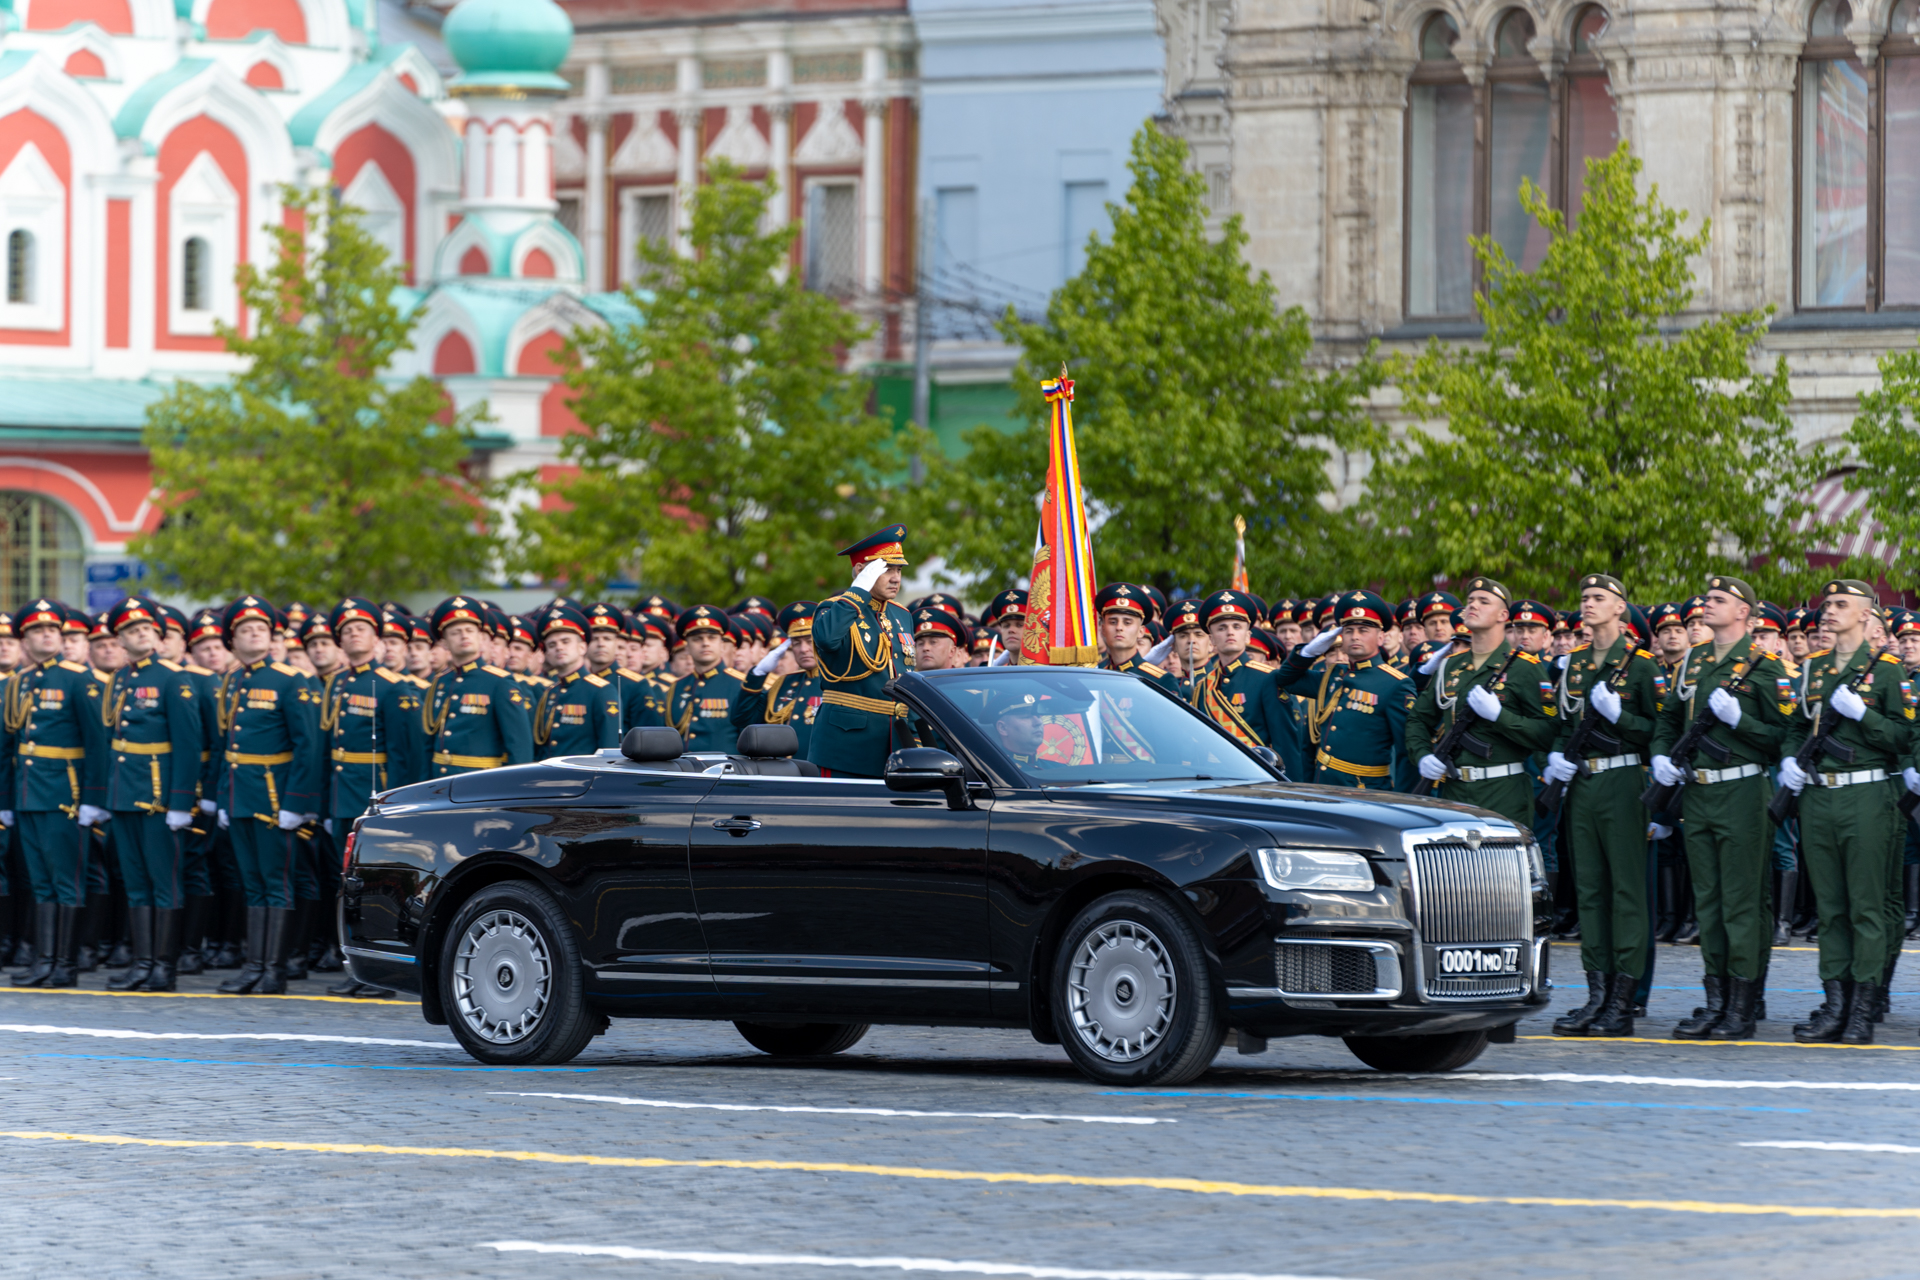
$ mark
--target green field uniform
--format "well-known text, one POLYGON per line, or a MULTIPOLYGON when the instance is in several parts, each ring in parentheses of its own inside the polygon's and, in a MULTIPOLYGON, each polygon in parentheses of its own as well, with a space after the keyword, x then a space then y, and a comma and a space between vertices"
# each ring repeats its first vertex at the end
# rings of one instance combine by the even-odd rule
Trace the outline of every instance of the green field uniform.
POLYGON ((1456 761, 1461 776, 1440 782, 1437 792, 1445 799, 1492 810, 1509 819, 1524 833, 1532 830, 1533 780, 1526 770, 1527 757, 1548 747, 1554 739, 1558 721, 1547 715, 1540 685, 1545 668, 1536 656, 1521 651, 1501 678, 1512 648, 1504 641, 1476 667, 1471 652, 1447 657, 1417 698, 1406 722, 1405 747, 1409 761, 1415 765, 1429 753, 1462 712, 1472 715, 1466 698, 1473 687, 1488 687, 1504 704, 1496 722, 1482 722, 1471 732, 1491 748, 1486 758, 1462 750, 1456 761))
POLYGON ((1561 724, 1556 749, 1563 750, 1583 717, 1599 715, 1588 704, 1588 690, 1626 671, 1617 691, 1622 703, 1619 719, 1588 738, 1585 754, 1587 773, 1572 780, 1567 793, 1566 828, 1573 856, 1580 917, 1582 966, 1587 972, 1645 975, 1651 918, 1647 866, 1649 851, 1646 813, 1639 798, 1646 785, 1645 755, 1659 711, 1658 665, 1649 652, 1636 648, 1623 635, 1602 655, 1584 643, 1573 651, 1555 689, 1561 724))
POLYGON ((1696 715, 1712 716, 1707 704, 1713 689, 1726 688, 1745 676, 1749 682, 1736 696, 1744 712, 1737 727, 1716 722, 1709 737, 1729 750, 1727 761, 1716 761, 1703 752, 1695 757, 1680 795, 1688 866, 1692 877, 1703 967, 1707 977, 1760 980, 1765 972, 1774 927, 1768 908, 1772 826, 1766 811, 1773 789, 1769 770, 1777 758, 1794 708, 1792 682, 1785 665, 1742 637, 1721 661, 1714 662, 1712 642, 1694 647, 1675 669, 1650 748, 1652 756, 1667 755, 1696 715))
POLYGON ((1865 669, 1869 673, 1855 691, 1868 706, 1860 722, 1841 718, 1832 740, 1852 749, 1852 761, 1843 761, 1828 750, 1813 765, 1799 805, 1803 853, 1818 912, 1819 975, 1822 981, 1881 982, 1898 937, 1887 904, 1897 881, 1898 836, 1905 835, 1896 805, 1903 788, 1898 776, 1911 748, 1914 710, 1902 664, 1890 653, 1876 659, 1864 643, 1845 659, 1829 649, 1809 654, 1796 687, 1798 698, 1785 741, 1791 751, 1822 725, 1822 718, 1835 715, 1828 704, 1832 693, 1865 669))

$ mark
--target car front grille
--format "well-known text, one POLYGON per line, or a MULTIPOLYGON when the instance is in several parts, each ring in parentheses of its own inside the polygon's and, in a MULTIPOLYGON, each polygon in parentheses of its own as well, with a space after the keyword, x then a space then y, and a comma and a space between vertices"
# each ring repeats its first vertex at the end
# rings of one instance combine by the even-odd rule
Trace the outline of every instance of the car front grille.
POLYGON ((1525 994, 1529 984, 1528 975, 1479 976, 1440 974, 1430 958, 1435 945, 1529 943, 1533 934, 1530 875, 1524 842, 1511 836, 1474 841, 1451 832, 1412 843, 1407 850, 1415 888, 1413 915, 1422 943, 1429 949, 1424 990, 1431 997, 1450 999, 1485 999, 1525 994))
POLYGON ((1362 947, 1346 947, 1309 943, 1281 943, 1276 948, 1277 981, 1280 991, 1297 995, 1371 995, 1376 991, 1377 967, 1372 952, 1362 947))

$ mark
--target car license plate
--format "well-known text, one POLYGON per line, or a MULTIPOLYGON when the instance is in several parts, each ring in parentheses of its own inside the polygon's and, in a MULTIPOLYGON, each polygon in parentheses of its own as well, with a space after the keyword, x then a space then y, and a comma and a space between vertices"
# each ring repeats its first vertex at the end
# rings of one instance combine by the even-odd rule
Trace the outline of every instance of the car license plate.
POLYGON ((1517 946, 1454 946, 1436 948, 1436 975, 1459 977, 1515 975, 1519 972, 1521 948, 1517 946))

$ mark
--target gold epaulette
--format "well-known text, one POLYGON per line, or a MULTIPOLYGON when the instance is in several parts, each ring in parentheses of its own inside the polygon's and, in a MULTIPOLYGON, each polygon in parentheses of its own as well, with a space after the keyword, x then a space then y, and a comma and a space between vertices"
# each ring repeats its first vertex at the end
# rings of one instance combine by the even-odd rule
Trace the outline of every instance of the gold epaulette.
POLYGON ((158 660, 158 664, 168 671, 179 672, 184 669, 181 665, 170 660, 162 658, 158 660))
POLYGON ((1135 669, 1155 677, 1163 676, 1167 674, 1166 670, 1148 662, 1142 661, 1135 669))
POLYGON ((210 676, 215 674, 212 670, 191 662, 185 664, 184 669, 189 673, 197 675, 206 675, 210 676))
POLYGON ((1635 648, 1632 655, 1651 660, 1655 660, 1653 654, 1648 650, 1641 648, 1635 648))
POLYGON ((623 679, 641 680, 645 678, 643 673, 623 666, 617 666, 612 670, 623 679))
POLYGON ((600 688, 606 687, 611 683, 604 678, 588 672, 583 678, 586 683, 593 687, 600 688))
POLYGON ((307 674, 298 668, 282 662, 274 662, 270 664, 272 669, 281 674, 293 677, 303 677, 307 674))
POLYGON ((1832 652, 1831 648, 1812 651, 1808 654, 1808 658, 1811 659, 1826 656, 1832 652))
POLYGON ((392 683, 396 683, 402 680, 402 677, 384 666, 376 666, 372 669, 378 677, 392 683))
POLYGON ((507 677, 513 674, 503 668, 489 664, 482 664, 482 670, 498 677, 507 677))
POLYGON ((1524 660, 1539 666, 1541 661, 1538 656, 1530 652, 1522 650, 1518 656, 1524 660))
POLYGON ((745 673, 732 668, 722 668, 723 673, 729 675, 736 679, 744 681, 745 677, 745 673))
POLYGON ((1582 642, 1574 647, 1571 652, 1578 653, 1592 648, 1591 642, 1582 642))
POLYGON ((105 676, 86 665, 62 659, 58 664, 60 668, 70 671, 83 673, 91 672, 97 676, 105 676))
POLYGON ((1248 659, 1245 664, 1249 668, 1262 672, 1270 672, 1276 669, 1273 666, 1257 659, 1248 659))
POLYGON ((1900 658, 1892 652, 1884 652, 1879 655, 1879 661, 1893 663, 1897 665, 1903 665, 1900 658))
POLYGON ((1408 680, 1412 678, 1407 671, 1390 663, 1378 664, 1379 668, 1388 672, 1400 680, 1408 680))

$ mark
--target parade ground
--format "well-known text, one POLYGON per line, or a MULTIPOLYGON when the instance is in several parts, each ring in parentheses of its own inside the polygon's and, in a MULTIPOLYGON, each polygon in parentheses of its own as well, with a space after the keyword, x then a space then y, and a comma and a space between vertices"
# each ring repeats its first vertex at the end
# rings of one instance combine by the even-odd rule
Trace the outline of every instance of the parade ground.
MULTIPOLYGON (((1700 991, 1696 949, 1661 947, 1650 1015, 1629 1041, 1551 1039, 1547 1025, 1584 993, 1572 985, 1464 1072, 1440 1078, 1366 1071, 1333 1040, 1277 1040, 1259 1056, 1224 1047, 1212 1070, 1183 1089, 1118 1093, 1087 1082, 1059 1050, 1012 1031, 883 1027, 832 1060, 777 1060, 751 1050, 727 1023, 621 1021, 565 1068, 483 1069, 407 1001, 351 1001, 312 995, 218 997, 213 974, 182 979, 178 994, 111 995, 89 974, 79 990, 0 990, 0 1162, 8 1172, 0 1213, 8 1276, 791 1277, 925 1273, 1051 1277, 1456 1277, 1641 1275, 1854 1277, 1915 1274, 1920 1212, 1920 1134, 1911 1121, 1920 1084, 1920 982, 1911 945, 1875 1045, 1794 1045, 1788 1026, 1819 1001, 1812 949, 1774 951, 1767 1020, 1754 1042, 1675 1042, 1666 1036, 1700 991)), ((1576 949, 1556 944, 1556 967, 1575 969, 1576 949)))

